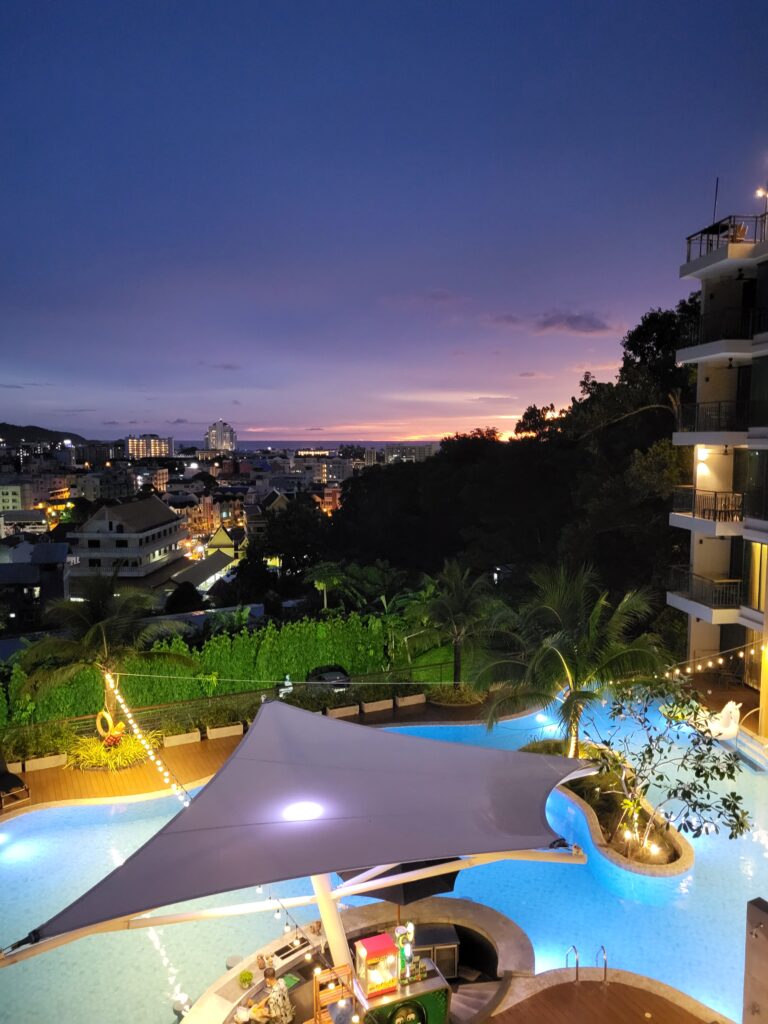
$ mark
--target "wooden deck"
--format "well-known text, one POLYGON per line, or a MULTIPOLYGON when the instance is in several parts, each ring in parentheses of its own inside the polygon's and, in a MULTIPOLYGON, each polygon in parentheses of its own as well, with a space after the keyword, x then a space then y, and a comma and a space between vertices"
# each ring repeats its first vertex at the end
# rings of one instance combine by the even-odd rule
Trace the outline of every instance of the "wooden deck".
POLYGON ((641 1024, 654 1020, 658 1024, 702 1024, 702 1019, 677 1006, 660 995, 619 982, 611 982, 606 985, 592 980, 559 984, 533 995, 521 1003, 492 1017, 493 1024, 641 1024))
MULTIPOLYGON (((65 767, 45 769, 29 773, 23 773, 23 777, 30 787, 32 806, 54 802, 96 799, 118 800, 125 797, 164 792, 169 792, 156 769, 148 762, 142 765, 114 772, 76 770, 65 767)), ((208 740, 168 748, 161 751, 162 758, 183 785, 206 779, 215 774, 239 743, 242 737, 208 740)), ((5 813, 14 809, 10 805, 5 813)))

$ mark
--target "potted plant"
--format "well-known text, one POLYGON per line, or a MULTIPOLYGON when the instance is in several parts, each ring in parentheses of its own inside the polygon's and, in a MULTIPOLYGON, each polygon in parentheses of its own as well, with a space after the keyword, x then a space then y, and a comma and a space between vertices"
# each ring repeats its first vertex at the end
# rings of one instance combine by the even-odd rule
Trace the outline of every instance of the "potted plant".
POLYGON ((387 686, 379 686, 371 685, 360 691, 361 707, 363 713, 367 713, 392 710, 394 701, 393 700, 391 687, 387 686))
POLYGON ((67 765, 67 750, 74 737, 71 728, 60 723, 52 722, 34 726, 28 726, 29 734, 28 740, 29 745, 25 759, 25 771, 29 772, 67 765))
POLYGON ((170 717, 162 724, 163 740, 163 746, 168 747, 200 741, 201 737, 200 729, 196 727, 193 721, 188 718, 180 718, 170 717))
POLYGON ((231 706, 218 706, 209 710, 204 716, 204 720, 206 728, 206 737, 210 740, 242 735, 244 730, 235 708, 231 706))
POLYGON ((250 987, 253 981, 253 973, 247 969, 240 972, 238 979, 240 986, 246 990, 250 987))

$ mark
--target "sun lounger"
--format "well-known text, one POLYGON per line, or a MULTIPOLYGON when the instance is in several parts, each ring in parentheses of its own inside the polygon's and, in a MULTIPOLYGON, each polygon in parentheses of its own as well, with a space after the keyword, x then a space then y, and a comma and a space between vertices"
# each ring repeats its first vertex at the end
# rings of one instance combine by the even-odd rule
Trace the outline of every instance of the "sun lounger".
POLYGON ((30 800, 30 790, 28 785, 23 781, 21 777, 9 771, 5 760, 0 754, 0 813, 18 803, 23 803, 30 800))

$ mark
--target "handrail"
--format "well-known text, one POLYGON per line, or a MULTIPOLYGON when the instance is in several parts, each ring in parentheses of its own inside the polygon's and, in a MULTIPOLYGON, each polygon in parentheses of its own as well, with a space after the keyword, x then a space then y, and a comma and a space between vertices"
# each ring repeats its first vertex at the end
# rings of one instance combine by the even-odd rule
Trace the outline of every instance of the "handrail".
MULTIPOLYGON (((761 709, 759 706, 752 709, 739 720, 739 732, 736 737, 736 745, 738 750, 741 733, 741 729, 744 725, 744 724, 752 715, 759 714, 761 709)), ((765 745, 766 745, 765 737, 760 737, 758 733, 755 737, 765 745)))
POLYGON ((569 965, 569 956, 572 950, 574 954, 575 970, 575 981, 579 983, 579 955, 577 947, 575 945, 571 945, 566 952, 565 957, 565 968, 567 969, 569 965))
POLYGON ((607 952, 605 946, 601 944, 596 954, 596 967, 600 966, 598 962, 601 953, 602 951, 603 965, 603 984, 607 984, 607 977, 608 963, 607 952))

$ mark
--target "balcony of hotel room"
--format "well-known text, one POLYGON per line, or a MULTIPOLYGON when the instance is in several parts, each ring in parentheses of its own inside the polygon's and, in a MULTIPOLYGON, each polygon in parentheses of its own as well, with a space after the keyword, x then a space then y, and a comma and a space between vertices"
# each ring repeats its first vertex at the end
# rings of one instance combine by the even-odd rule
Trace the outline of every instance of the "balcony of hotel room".
POLYGON ((741 268, 745 270, 754 266, 757 261, 768 257, 768 212, 757 215, 750 214, 742 215, 732 214, 699 229, 687 237, 685 247, 685 259, 680 268, 680 277, 696 277, 703 281, 721 274, 726 266, 728 270, 741 268))
POLYGON ((699 444, 694 450, 693 481, 689 484, 676 487, 673 493, 672 510, 669 521, 672 526, 690 530, 694 533, 706 537, 729 537, 742 536, 747 475, 748 455, 746 448, 730 448, 724 445, 708 446, 699 444))

